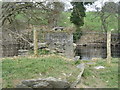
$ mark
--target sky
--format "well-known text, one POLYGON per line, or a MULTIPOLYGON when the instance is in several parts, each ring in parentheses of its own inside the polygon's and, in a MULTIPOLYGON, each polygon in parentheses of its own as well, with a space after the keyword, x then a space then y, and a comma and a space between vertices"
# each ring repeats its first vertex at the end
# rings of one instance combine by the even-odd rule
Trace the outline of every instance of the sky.
MULTIPOLYGON (((119 2, 120 0, 96 0, 96 1, 93 5, 87 5, 86 8, 87 10, 85 11, 96 11, 95 7, 102 8, 100 7, 104 6, 104 3, 107 2, 119 2)), ((50 0, 48 1, 61 1, 65 3, 65 8, 66 10, 72 8, 72 5, 70 3, 72 0, 50 0)), ((88 2, 91 1, 95 1, 95 0, 73 0, 74 1, 78 2, 79 1, 84 1, 88 2)), ((17 1, 21 1, 19 0, 5 0, 8 1, 13 1, 11 2, 17 1)), ((32 1, 43 1, 41 0, 29 0, 32 1)), ((42 0, 44 1, 46 0, 42 0)), ((3 0, 0 0, 1 1, 3 0)), ((26 1, 27 0, 25 0, 25 1, 26 1)))
MULTIPOLYGON (((87 10, 85 11, 96 11, 95 7, 102 8, 100 7, 104 6, 104 3, 107 2, 115 2, 115 3, 120 1, 120 0, 96 0, 94 4, 92 5, 87 5, 86 8, 87 10)), ((72 4, 71 6, 70 1, 73 1, 71 0, 68 0, 64 1, 66 4, 66 9, 72 8, 72 4)), ((93 1, 91 0, 85 0, 88 1, 93 1)), ((83 1, 84 0, 82 0, 82 1, 83 1)))

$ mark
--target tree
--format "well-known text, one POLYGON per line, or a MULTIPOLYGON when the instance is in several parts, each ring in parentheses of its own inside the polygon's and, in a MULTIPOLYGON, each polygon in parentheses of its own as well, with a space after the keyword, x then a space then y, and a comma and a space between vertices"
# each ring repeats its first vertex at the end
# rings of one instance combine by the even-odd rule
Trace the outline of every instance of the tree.
POLYGON ((76 31, 73 36, 74 40, 75 43, 78 39, 79 39, 82 34, 82 32, 80 28, 81 28, 82 25, 83 27, 84 23, 84 17, 86 16, 85 12, 86 10, 84 6, 84 4, 86 4, 90 3, 91 5, 91 2, 85 2, 87 3, 79 2, 71 2, 71 3, 73 7, 71 15, 70 20, 75 26, 76 27, 76 31))
MULTIPOLYGON (((106 2, 104 6, 103 6, 101 11, 99 13, 101 21, 103 31, 106 32, 109 30, 113 29, 109 27, 111 27, 111 24, 113 24, 113 21, 109 20, 111 19, 109 18, 114 19, 115 22, 118 22, 118 4, 113 2, 106 2)), ((118 25, 115 25, 114 29, 118 29, 118 25)))
POLYGON ((47 2, 47 7, 51 8, 50 9, 47 15, 48 23, 49 27, 52 28, 58 25, 59 19, 60 21, 60 16, 62 12, 63 10, 64 12, 64 3, 62 2, 49 2, 48 4, 47 2))

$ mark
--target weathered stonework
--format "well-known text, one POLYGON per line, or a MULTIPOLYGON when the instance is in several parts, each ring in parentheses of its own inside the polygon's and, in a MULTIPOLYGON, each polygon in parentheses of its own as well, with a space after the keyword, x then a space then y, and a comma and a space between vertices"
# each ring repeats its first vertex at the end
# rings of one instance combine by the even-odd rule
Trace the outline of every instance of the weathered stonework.
POLYGON ((50 32, 46 34, 45 41, 47 42, 48 46, 49 49, 52 50, 56 50, 58 54, 59 53, 60 55, 64 55, 69 58, 73 58, 74 57, 74 53, 73 40, 73 34, 71 33, 72 34, 64 32, 59 32, 55 31, 57 32, 50 32))
POLYGON ((4 57, 17 56, 18 55, 18 51, 19 45, 16 40, 14 36, 10 33, 10 31, 3 28, 2 33, 2 40, 1 38, 2 42, 1 46, 2 48, 2 57, 4 57))

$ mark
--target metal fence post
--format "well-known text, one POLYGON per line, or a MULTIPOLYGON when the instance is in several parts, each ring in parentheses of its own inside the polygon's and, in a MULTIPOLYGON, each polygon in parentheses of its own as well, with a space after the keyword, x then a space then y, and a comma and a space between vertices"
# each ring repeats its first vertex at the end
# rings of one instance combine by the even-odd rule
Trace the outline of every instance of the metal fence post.
POLYGON ((38 33, 35 27, 33 27, 34 29, 34 35, 33 33, 34 37, 33 35, 34 39, 34 56, 37 57, 38 55, 38 33))
POLYGON ((107 34, 107 63, 111 63, 111 31, 108 31, 107 34))

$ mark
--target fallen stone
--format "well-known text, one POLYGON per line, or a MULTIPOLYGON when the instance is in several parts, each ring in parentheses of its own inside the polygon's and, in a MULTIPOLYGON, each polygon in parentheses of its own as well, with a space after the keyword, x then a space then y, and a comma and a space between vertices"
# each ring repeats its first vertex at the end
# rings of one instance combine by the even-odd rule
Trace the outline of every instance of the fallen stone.
POLYGON ((74 59, 74 61, 76 61, 80 59, 80 56, 75 56, 74 59))
POLYGON ((26 80, 22 81, 22 84, 27 85, 25 86, 32 87, 34 85, 38 84, 39 82, 37 80, 33 79, 34 80, 26 80))
POLYGON ((86 66, 84 65, 86 64, 82 63, 76 66, 76 67, 80 69, 84 68, 86 66))
POLYGON ((70 86, 70 85, 67 81, 58 79, 51 77, 47 78, 42 78, 38 79, 26 80, 22 81, 20 85, 16 86, 19 87, 24 87, 37 88, 69 88, 70 86))
POLYGON ((26 85, 22 84, 19 84, 15 87, 18 88, 30 88, 26 85))
POLYGON ((96 63, 92 62, 90 62, 85 64, 89 65, 94 65, 96 63))
POLYGON ((93 68, 97 69, 104 69, 106 67, 102 66, 97 66, 93 68))
POLYGON ((49 83, 45 81, 46 82, 41 82, 35 85, 33 85, 33 88, 53 88, 49 83))

